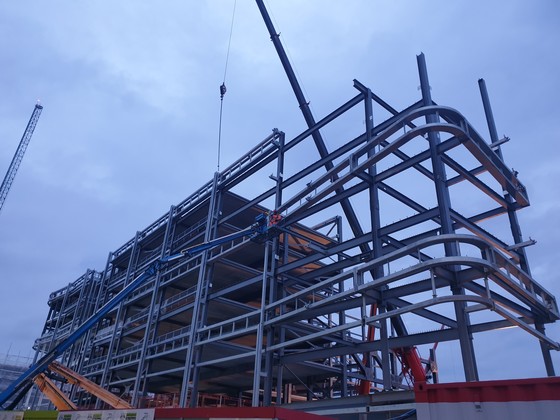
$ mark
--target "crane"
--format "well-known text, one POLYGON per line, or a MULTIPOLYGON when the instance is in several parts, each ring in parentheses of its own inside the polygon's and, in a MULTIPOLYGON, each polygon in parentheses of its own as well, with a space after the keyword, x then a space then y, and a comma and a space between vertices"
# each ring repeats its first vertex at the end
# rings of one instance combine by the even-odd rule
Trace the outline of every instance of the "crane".
POLYGON ((46 390, 53 387, 45 380, 46 376, 42 374, 48 370, 56 370, 61 375, 59 365, 52 363, 69 348, 108 313, 146 281, 153 276, 168 263, 190 257, 199 253, 235 239, 247 237, 259 243, 279 234, 280 229, 277 225, 280 221, 279 215, 272 211, 273 218, 267 213, 260 213, 250 226, 240 231, 186 248, 177 253, 154 260, 143 273, 138 276, 68 336, 57 344, 47 353, 30 367, 0 394, 0 410, 10 398, 15 397, 6 409, 10 410, 14 408, 31 387, 35 379, 46 390))
POLYGON ((26 128, 10 165, 0 188, 0 211, 1 211, 16 174, 32 136, 43 108, 38 102, 35 106, 26 128))
MULTIPOLYGON (((309 128, 314 127, 316 123, 308 102, 305 97, 302 89, 280 39, 279 33, 277 33, 263 0, 255 0, 269 34, 299 105, 299 107, 309 128)), ((426 376, 417 349, 414 347, 393 350, 402 359, 403 369, 403 373, 407 374, 411 373, 416 382, 426 382, 426 376)), ((356 237, 363 234, 357 217, 347 197, 340 200, 342 209, 346 216, 351 229, 356 237)), ((313 130, 311 134, 320 155, 323 159, 328 153, 327 148, 319 130, 313 130)), ((393 317, 391 321, 398 335, 405 335, 406 331, 404 323, 400 317, 393 317)), ((369 394, 371 382, 367 380, 363 380, 359 388, 361 394, 369 394)), ((368 337, 370 341, 374 341, 374 327, 370 325, 368 332, 368 337)), ((331 169, 333 164, 326 160, 325 167, 328 172, 331 169)), ((378 255, 381 249, 374 249, 375 254, 378 255)), ((372 313, 377 310, 375 304, 375 310, 372 306, 372 313)), ((365 361, 370 358, 366 353, 365 361)), ((337 194, 341 194, 343 191, 337 190, 337 194)), ((363 248, 362 251, 367 251, 367 248, 363 248)), ((365 367, 369 367, 368 362, 365 367)))

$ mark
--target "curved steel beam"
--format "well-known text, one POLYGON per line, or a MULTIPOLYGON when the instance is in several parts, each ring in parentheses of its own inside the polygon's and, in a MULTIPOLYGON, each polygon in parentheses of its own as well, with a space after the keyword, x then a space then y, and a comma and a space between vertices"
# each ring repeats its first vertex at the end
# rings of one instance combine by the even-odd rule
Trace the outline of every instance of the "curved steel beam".
POLYGON ((267 350, 272 351, 287 347, 338 332, 342 332, 354 328, 361 328, 364 324, 373 324, 386 319, 418 310, 445 303, 458 302, 472 302, 483 305, 536 337, 541 341, 545 342, 553 349, 560 350, 560 343, 554 341, 543 334, 517 318, 506 310, 497 306, 491 299, 479 296, 467 295, 455 295, 451 296, 438 297, 393 310, 345 324, 319 331, 315 333, 285 341, 275 345, 270 346, 267 350))

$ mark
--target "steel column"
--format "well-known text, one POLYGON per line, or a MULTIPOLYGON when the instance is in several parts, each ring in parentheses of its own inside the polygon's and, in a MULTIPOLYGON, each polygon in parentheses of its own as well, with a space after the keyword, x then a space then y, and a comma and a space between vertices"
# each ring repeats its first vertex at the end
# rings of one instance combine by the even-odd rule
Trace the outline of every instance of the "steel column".
POLYGON ((260 320, 257 332, 255 350, 255 356, 252 395, 252 407, 259 407, 262 362, 263 344, 264 326, 266 313, 265 309, 267 296, 267 286, 269 282, 269 259, 271 243, 268 240, 265 245, 265 250, 263 267, 262 284, 261 297, 260 320))
MULTIPOLYGON (((285 137, 284 133, 275 129, 274 132, 278 140, 278 153, 276 175, 270 177, 276 181, 274 210, 282 205, 282 201, 284 170, 284 153, 285 137)), ((272 243, 269 281, 267 285, 269 295, 268 302, 276 301, 279 294, 281 294, 283 287, 278 284, 277 271, 278 261, 280 258, 278 254, 280 249, 279 237, 272 238, 272 243)), ((268 406, 272 404, 273 373, 274 367, 274 353, 265 350, 265 380, 263 398, 263 405, 268 406)), ((283 326, 278 329, 270 328, 266 331, 267 337, 267 346, 275 341, 279 334, 279 330, 283 330, 283 326)), ((283 389, 281 379, 277 384, 276 392, 279 396, 283 389)), ((261 300, 261 305, 264 306, 265 302, 261 300)), ((265 313, 266 318, 269 315, 265 313)))
MULTIPOLYGON (((207 299, 208 277, 207 269, 208 261, 208 249, 202 252, 202 260, 200 266, 191 322, 189 334, 189 343, 186 356, 181 390, 180 403, 180 407, 186 407, 188 403, 191 408, 197 407, 198 368, 194 365, 197 358, 195 353, 199 354, 197 346, 197 334, 203 310, 202 307, 207 299), (190 402, 189 399, 189 389, 191 389, 190 402)), ((205 235, 205 242, 209 241, 214 236, 216 223, 215 216, 215 207, 217 199, 217 192, 219 180, 219 173, 216 172, 213 179, 212 190, 210 198, 205 235)))
MULTIPOLYGON (((497 144, 499 141, 498 134, 485 81, 481 78, 478 82, 490 136, 492 144, 497 144)), ((515 244, 523 243, 523 239, 520 226, 515 208, 515 204, 513 199, 510 194, 505 194, 505 199, 508 205, 508 216, 513 239, 515 244)), ((555 376, 555 372, 550 352, 550 348, 544 342, 539 341, 546 371, 548 376, 555 376)), ((524 246, 516 250, 520 260, 520 265, 523 270, 529 274, 531 274, 530 268, 524 246)), ((543 323, 535 323, 535 328, 544 334, 545 329, 543 323)), ((497 155, 503 160, 503 153, 499 144, 495 150, 497 155)))
MULTIPOLYGON (((146 381, 145 370, 146 356, 147 348, 151 341, 151 334, 155 334, 152 326, 155 328, 154 324, 158 317, 158 314, 154 313, 154 309, 157 308, 157 300, 161 298, 159 291, 161 277, 161 273, 159 270, 155 276, 150 303, 150 309, 144 330, 144 336, 139 360, 134 383, 135 385, 131 403, 132 406, 138 406, 138 399, 143 387, 139 385, 146 381)), ((168 246, 172 224, 175 212, 175 206, 172 205, 168 214, 168 219, 163 239, 159 258, 163 258, 165 255, 170 253, 168 246)))
MULTIPOLYGON (((491 143, 495 144, 499 142, 498 135, 488 93, 484 79, 479 79, 478 83, 490 135, 491 143)), ((504 197, 508 205, 508 215, 510 223, 510 227, 515 245, 523 242, 521 230, 514 205, 514 201, 510 194, 506 193, 504 197)), ((530 275, 530 268, 527 262, 527 256, 523 247, 517 250, 520 257, 520 267, 530 275)), ((500 146, 497 146, 496 153, 503 161, 503 154, 500 146)))
MULTIPOLYGON (((437 147, 440 142, 439 134, 432 131, 429 131, 428 136, 437 199, 440 219, 441 233, 446 234, 454 233, 453 222, 451 216, 451 202, 448 188, 446 184, 446 178, 445 167, 443 163, 442 158, 437 151, 437 147)), ((478 380, 478 375, 474 349, 472 339, 472 335, 469 330, 470 323, 468 314, 465 311, 467 305, 463 302, 455 302, 454 304, 457 321, 459 328, 461 350, 463 358, 463 365, 466 381, 473 381, 478 380)), ((425 57, 422 52, 417 58, 421 89, 424 107, 433 105, 431 94, 425 57)), ((445 252, 447 256, 455 256, 460 254, 455 243, 447 243, 445 246, 445 252)), ((433 114, 427 114, 426 123, 428 124, 440 122, 438 116, 433 114)), ((462 288, 452 284, 451 286, 453 294, 460 295, 465 294, 462 288)))

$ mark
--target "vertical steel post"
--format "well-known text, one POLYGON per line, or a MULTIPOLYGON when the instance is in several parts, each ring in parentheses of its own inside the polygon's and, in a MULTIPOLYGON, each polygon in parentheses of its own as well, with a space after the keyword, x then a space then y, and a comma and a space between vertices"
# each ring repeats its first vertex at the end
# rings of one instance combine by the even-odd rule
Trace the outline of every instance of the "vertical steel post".
MULTIPOLYGON (((89 283, 91 275, 91 270, 88 269, 82 277, 82 282, 77 302, 76 304, 75 315, 72 320, 70 332, 74 331, 77 322, 81 323, 91 315, 87 313, 87 304, 83 304, 89 283)), ((69 366, 73 365, 73 361, 80 358, 83 355, 87 341, 88 332, 84 336, 70 347, 62 356, 62 364, 69 366)), ((69 395, 70 399, 74 399, 76 393, 79 388, 77 385, 72 384, 70 387, 70 393, 69 395)))
MULTIPOLYGON (((490 135, 491 143, 497 143, 499 140, 495 122, 490 102, 488 93, 484 79, 479 79, 478 83, 490 135)), ((514 206, 514 201, 510 194, 505 193, 504 196, 508 206, 508 216, 510 223, 510 227, 515 244, 523 243, 523 239, 520 226, 514 206)), ((524 248, 520 248, 515 251, 519 254, 521 268, 530 275, 530 270, 524 248)), ((496 150, 496 154, 503 160, 503 154, 499 145, 496 150)))
MULTIPOLYGON (((377 171, 377 167, 375 164, 368 168, 368 175, 371 177, 369 189, 369 201, 371 224, 372 245, 374 258, 382 256, 382 244, 378 234, 381 227, 381 222, 379 198, 379 189, 376 181, 377 171)), ((366 89, 364 102, 365 106, 366 130, 367 143, 371 145, 372 139, 372 133, 374 125, 373 118, 373 110, 372 93, 370 89, 366 89)), ((384 274, 382 266, 375 266, 373 274, 375 278, 383 277, 384 274)), ((376 152, 372 147, 368 151, 368 157, 370 157, 376 152)))
MULTIPOLYGON (((95 289, 91 291, 94 296, 92 296, 93 301, 91 307, 90 315, 92 315, 98 310, 109 300, 104 293, 104 288, 108 288, 108 284, 110 281, 110 276, 106 275, 109 266, 113 257, 113 253, 109 251, 107 258, 104 271, 100 274, 102 275, 97 289, 97 293, 95 293, 95 289)), ((85 334, 84 342, 91 343, 94 339, 99 323, 85 334)), ((81 356, 81 360, 76 371, 81 372, 84 359, 91 356, 93 345, 89 349, 85 347, 84 352, 81 356)), ((110 353, 108 353, 106 357, 105 365, 103 369, 110 364, 110 353)), ((116 322, 114 327, 116 330, 116 322)))
MULTIPOLYGON (((32 409, 36 409, 37 398, 39 394, 39 392, 35 385, 33 385, 28 393, 27 393, 24 405, 25 409, 29 407, 32 409), (33 399, 33 401, 30 400, 33 399)), ((32 366, 38 361, 39 357, 39 353, 41 350, 40 346, 38 346, 33 359, 32 366)), ((52 307, 49 311, 49 315, 46 317, 48 321, 52 312, 52 307)), ((43 335, 46 330, 47 321, 45 322, 45 327, 42 334, 43 335)))
MULTIPOLYGON (((491 143, 499 142, 497 130, 492 110, 486 85, 484 79, 479 79, 478 82, 484 109, 489 131, 491 143)), ((510 194, 505 193, 504 197, 508 206, 508 216, 513 239, 516 244, 523 242, 523 239, 520 226, 514 206, 514 201, 510 194)), ((546 370, 548 376, 555 376, 555 372, 550 353, 550 349, 546 343, 540 341, 540 345, 546 370)), ((516 250, 520 259, 520 265, 523 270, 529 274, 531 273, 525 249, 523 247, 516 250)), ((537 330, 544 333, 544 325, 540 323, 534 323, 537 330)), ((499 145, 496 150, 496 154, 503 160, 503 154, 499 145)))
MULTIPOLYGON (((107 360, 103 370, 102 376, 99 384, 103 387, 108 387, 109 383, 109 372, 111 365, 111 359, 114 353, 115 347, 118 347, 122 336, 121 332, 119 330, 119 320, 121 320, 126 310, 124 300, 119 303, 116 316, 115 328, 114 328, 109 345, 109 350, 107 356, 107 360)), ((134 240, 130 256, 124 283, 126 286, 133 278, 133 267, 135 264, 135 257, 137 253, 139 245, 139 238, 140 232, 136 231, 134 240)), ((102 402, 98 399, 94 408, 99 409, 101 406, 102 402)))
MULTIPOLYGON (((96 294, 96 270, 88 270, 88 290, 84 312, 86 319, 93 315, 96 307, 94 295, 96 294)), ((77 357, 78 361, 76 371, 81 373, 84 362, 92 346, 92 338, 94 334, 94 329, 92 328, 84 335, 83 342, 83 347, 77 357)), ((74 387, 73 394, 69 397, 73 400, 78 390, 74 387)))
MULTIPOLYGON (((491 143, 497 143, 499 140, 496 126, 485 81, 481 78, 478 82, 488 127, 491 141, 491 143)), ((522 243, 523 239, 520 226, 514 206, 514 201, 510 194, 505 193, 504 197, 508 207, 508 216, 513 239, 516 244, 522 243)), ((547 374, 549 376, 555 376, 555 372, 550 352, 550 349, 546 343, 539 341, 547 374)), ((525 249, 522 247, 516 250, 520 260, 520 267, 529 274, 531 274, 525 249)), ((534 327, 540 332, 544 334, 544 324, 536 322, 534 327)), ((496 153, 503 161, 503 155, 500 146, 497 146, 496 153)))
MULTIPOLYGON (((496 126, 493 114, 485 81, 481 77, 478 82, 482 101, 491 141, 493 144, 498 142, 498 135, 496 126)), ((496 153, 503 161, 503 155, 499 144, 496 149, 496 153)))
MULTIPOLYGON (((282 357, 284 354, 284 349, 280 348, 278 351, 279 360, 280 360, 277 371, 277 394, 276 403, 279 404, 284 403, 284 404, 288 403, 289 397, 288 393, 291 392, 291 387, 287 386, 288 384, 284 385, 283 380, 283 372, 282 357)), ((282 264, 287 264, 289 255, 288 252, 289 240, 287 235, 283 235, 283 247, 282 264)), ((281 326, 279 333, 279 342, 284 342, 286 337, 286 330, 284 326, 281 326)), ((287 297, 287 292, 282 282, 279 297, 281 299, 287 297)), ((280 306, 280 314, 282 314, 285 306, 280 306)))
MULTIPOLYGON (((433 168, 434 179, 442 234, 454 233, 450 210, 451 206, 449 192, 446 183, 446 176, 444 164, 436 148, 440 142, 440 138, 438 133, 431 131, 428 134, 428 139, 430 151, 430 156, 433 168)), ((421 53, 417 58, 423 104, 424 107, 433 106, 424 53, 421 53)), ((446 255, 451 256, 459 255, 456 246, 452 243, 445 244, 446 255)), ((439 119, 436 114, 431 113, 426 116, 426 124, 438 123, 439 119)))
MULTIPOLYGON (((373 258, 379 258, 382 254, 382 243, 379 235, 379 231, 381 227, 381 221, 378 184, 376 180, 377 172, 377 165, 374 165, 368 168, 368 175, 370 176, 369 195, 369 202, 371 226, 371 237, 373 253, 373 258)), ((368 88, 364 92, 365 97, 364 102, 365 107, 366 135, 367 143, 371 144, 373 140, 372 133, 374 127, 372 91, 368 88)), ((382 352, 383 362, 383 366, 384 386, 390 386, 386 389, 391 389, 391 383, 384 378, 388 377, 390 379, 388 346, 386 351, 382 352)), ((378 265, 373 268, 371 274, 374 279, 378 279, 384 277, 384 271, 382 266, 378 265)), ((374 336, 375 325, 368 325, 367 336, 362 339, 369 340, 374 336)), ((370 353, 366 353, 367 356, 365 362, 366 369, 370 370, 372 366, 370 353)), ((374 148, 368 149, 368 157, 374 156, 375 152, 374 148)), ((370 308, 370 316, 375 315, 373 304, 370 308)), ((384 305, 384 302, 379 301, 377 305, 384 305)), ((383 323, 386 329, 386 320, 383 323)), ((370 389, 366 389, 369 394, 370 389)), ((362 392, 366 391, 363 388, 362 392)))
MULTIPOLYGON (((548 377, 556 376, 555 371, 550 352, 550 348, 548 346, 545 342, 539 340, 539 341, 547 375, 548 377)), ((540 333, 545 334, 545 328, 544 323, 535 322, 535 327, 540 333)))
MULTIPOLYGON (((444 164, 437 148, 440 143, 440 138, 438 133, 430 131, 428 137, 432 165, 442 234, 454 233, 450 210, 451 210, 451 202, 447 182, 444 164)), ((478 375, 469 318, 464 302, 455 302, 454 306, 457 320, 465 377, 467 381, 478 381, 478 375)), ((422 52, 417 58, 423 106, 427 107, 434 105, 432 101, 425 57, 422 52)), ((445 253, 448 257, 460 255, 456 243, 445 243, 445 253)), ((439 123, 438 115, 431 113, 426 116, 426 124, 439 123)), ((451 284, 451 289, 454 295, 464 295, 463 288, 455 284, 451 284)))
MULTIPOLYGON (((198 385, 197 370, 193 363, 196 359, 195 354, 197 351, 197 335, 202 308, 207 298, 206 290, 208 286, 207 275, 208 250, 204 250, 202 253, 197 285, 189 334, 189 344, 187 350, 184 368, 180 399, 180 407, 186 407, 188 401, 190 407, 193 408, 197 406, 197 391, 198 385), (189 399, 189 387, 191 389, 190 402, 189 399)), ((211 196, 210 195, 208 214, 204 242, 208 242, 212 237, 214 233, 215 219, 215 208, 217 197, 217 193, 219 178, 219 174, 217 171, 214 175, 211 196)))
MULTIPOLYGON (((157 300, 161 298, 160 294, 158 293, 161 279, 161 272, 158 270, 155 276, 151 297, 148 316, 144 330, 144 335, 137 367, 134 384, 134 393, 132 397, 131 405, 138 408, 138 400, 143 388, 141 384, 143 380, 145 383, 145 366, 148 346, 150 343, 150 334, 153 333, 152 327, 157 320, 158 316, 154 311, 156 307, 157 300)), ((159 258, 162 258, 169 253, 168 244, 173 223, 173 219, 175 211, 175 206, 172 205, 168 214, 168 218, 164 235, 162 242, 162 246, 159 258)))
MULTIPOLYGON (((342 385, 341 388, 341 397, 348 397, 348 360, 346 354, 341 354, 341 367, 342 371, 341 380, 342 385)), ((336 226, 336 236, 338 243, 343 243, 343 238, 342 217, 338 215, 335 220, 336 226)), ((346 312, 342 310, 338 312, 338 317, 339 325, 344 325, 346 322, 346 312)), ((340 281, 338 284, 338 292, 340 293, 344 291, 344 281, 340 281)), ((337 261, 341 261, 343 257, 339 254, 337 254, 337 261)), ((346 337, 346 333, 344 333, 343 338, 344 340, 346 337)))
POLYGON ((64 309, 65 309, 67 300, 70 293, 70 288, 72 283, 69 283, 64 294, 63 303, 62 301, 61 308, 60 308, 55 326, 52 337, 49 344, 48 349, 45 353, 47 353, 54 347, 58 332, 60 325, 60 323, 64 309))
POLYGON ((266 305, 267 287, 269 275, 268 273, 269 269, 269 259, 271 243, 268 240, 265 245, 265 250, 263 266, 260 317, 259 324, 257 330, 257 335, 255 349, 255 358, 253 384, 252 407, 259 407, 260 386, 262 363, 263 328, 265 320, 266 310, 266 305))
MULTIPOLYGON (((110 280, 109 276, 106 275, 109 266, 113 257, 113 253, 109 252, 106 262, 104 271, 100 273, 101 277, 97 288, 97 292, 93 291, 94 295, 91 310, 92 315, 98 311, 103 305, 105 303, 109 300, 104 293, 106 288, 108 289, 108 284, 110 280)), ((88 331, 86 338, 87 342, 91 343, 94 340, 96 332, 99 327, 99 322, 95 327, 88 331)), ((88 354, 84 354, 82 360, 83 360, 88 356, 91 358, 93 348, 93 344, 89 349, 90 350, 86 349, 88 354)), ((78 372, 80 372, 82 365, 80 364, 78 372)), ((107 357, 106 363, 108 363, 108 355, 107 357)), ((116 325, 113 327, 116 328, 116 325)))
MULTIPOLYGON (((274 133, 278 150, 277 166, 275 180, 276 180, 274 209, 280 208, 282 202, 282 186, 284 167, 284 149, 285 137, 284 133, 274 128, 274 133)), ((275 236, 272 240, 270 271, 268 290, 268 302, 272 303, 276 301, 280 291, 277 282, 277 274, 276 270, 278 265, 279 238, 275 236)), ((267 406, 271 405, 272 401, 273 373, 273 352, 265 351, 265 380, 263 398, 263 405, 267 406)), ((278 334, 278 329, 268 328, 267 332, 267 346, 272 345, 278 334)), ((281 381, 279 386, 277 386, 277 394, 281 394, 282 390, 281 381)), ((265 305, 263 300, 260 305, 265 305)))
MULTIPOLYGON (((381 352, 382 364, 383 384, 384 390, 392 390, 392 378, 391 374, 392 368, 390 360, 390 354, 388 342, 388 332, 387 319, 380 319, 380 332, 381 352)), ((383 304, 379 306, 379 312, 381 313, 386 312, 386 308, 383 304)))
MULTIPOLYGON (((69 299, 71 291, 72 282, 70 282, 66 288, 63 300, 58 315, 58 317, 49 347, 49 352, 55 346, 58 338, 57 336, 61 321, 64 313, 66 309, 68 299, 69 299)), ((61 357, 65 356, 66 352, 64 352, 61 357)), ((74 316, 73 322, 75 318, 74 316)), ((44 396, 42 393, 42 397, 44 396)))

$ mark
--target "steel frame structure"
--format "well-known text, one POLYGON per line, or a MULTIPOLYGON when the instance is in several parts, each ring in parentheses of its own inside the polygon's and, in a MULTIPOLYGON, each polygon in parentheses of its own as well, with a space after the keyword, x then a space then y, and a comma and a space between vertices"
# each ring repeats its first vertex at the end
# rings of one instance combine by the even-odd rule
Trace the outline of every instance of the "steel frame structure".
MULTIPOLYGON (((50 310, 42 337, 35 342, 37 357, 74 328, 77 319, 84 319, 125 286, 153 260, 176 252, 185 247, 245 229, 261 211, 276 210, 283 216, 279 233, 260 243, 241 238, 166 267, 122 303, 63 356, 61 362, 120 395, 129 395, 133 405, 144 405, 146 397, 163 405, 197 406, 216 394, 255 406, 357 395, 360 381, 372 384, 368 391, 411 388, 403 371, 398 349, 457 340, 465 379, 475 382, 479 377, 473 341, 475 334, 514 326, 525 330, 540 342, 546 375, 555 375, 549 350, 560 350, 560 345, 545 335, 544 325, 560 319, 555 297, 531 277, 516 211, 529 205, 526 189, 503 159, 493 119, 484 81, 479 82, 490 133, 488 143, 460 112, 432 101, 424 56, 417 56, 422 98, 399 113, 357 80, 353 82, 358 94, 319 121, 307 120, 310 128, 288 141, 278 129, 195 192, 110 255, 103 273, 90 271, 76 283, 51 295, 50 310), (338 146, 329 152, 320 133, 333 133, 330 143, 338 146), (319 149, 318 158, 310 159, 310 137, 319 149)), ((88 397, 69 388, 78 405, 92 404, 88 397)))

